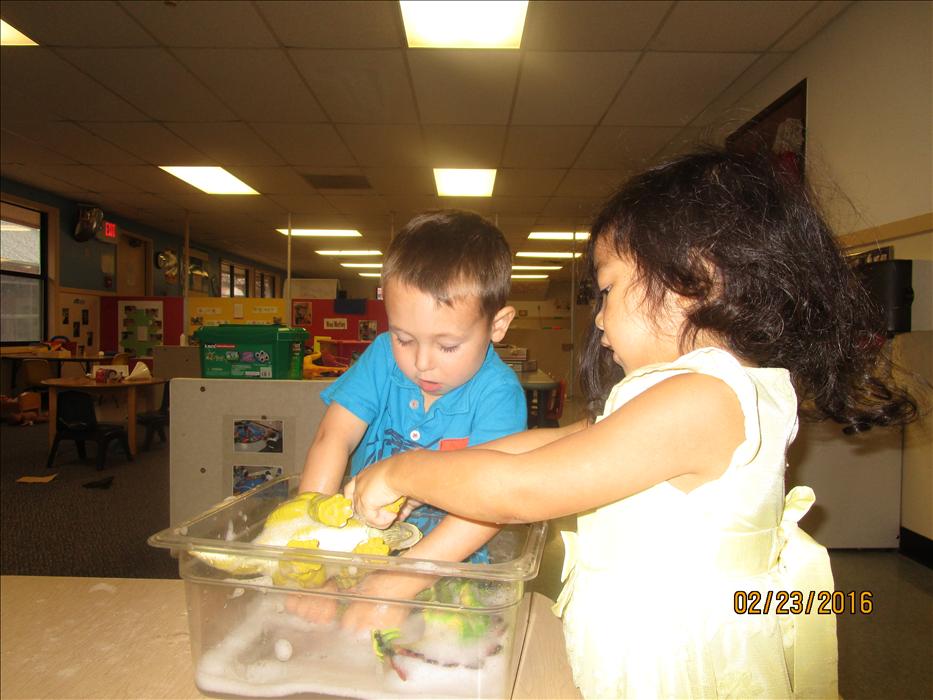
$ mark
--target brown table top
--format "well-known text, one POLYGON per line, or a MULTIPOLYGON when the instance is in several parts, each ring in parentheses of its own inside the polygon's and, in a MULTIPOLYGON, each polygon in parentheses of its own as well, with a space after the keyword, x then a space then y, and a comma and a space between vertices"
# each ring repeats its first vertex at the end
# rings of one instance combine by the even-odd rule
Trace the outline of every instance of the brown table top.
POLYGON ((67 377, 63 378, 52 378, 41 381, 43 385, 59 388, 107 389, 118 388, 127 388, 133 386, 143 386, 163 384, 170 380, 166 378, 152 377, 141 379, 127 379, 122 381, 99 383, 93 379, 86 377, 67 377))

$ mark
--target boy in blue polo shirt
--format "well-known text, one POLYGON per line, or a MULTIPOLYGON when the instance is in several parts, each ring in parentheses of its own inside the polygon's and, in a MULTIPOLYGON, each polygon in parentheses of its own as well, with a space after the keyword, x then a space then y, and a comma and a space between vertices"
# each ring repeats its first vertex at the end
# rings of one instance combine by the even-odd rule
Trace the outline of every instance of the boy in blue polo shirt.
MULTIPOLYGON (((457 210, 432 211, 413 218, 391 243, 381 272, 389 331, 379 336, 350 369, 321 394, 328 406, 308 453, 299 490, 338 493, 344 478, 345 466, 350 455, 350 474, 352 477, 371 464, 407 449, 449 450, 478 445, 526 429, 526 399, 514 372, 497 357, 491 343, 501 341, 514 317, 515 309, 506 304, 510 288, 511 253, 502 233, 482 216, 457 210)), ((403 555, 423 559, 484 562, 489 559, 483 546, 499 529, 495 525, 470 521, 420 505, 407 518, 427 535, 403 555)), ((314 599, 292 600, 290 607, 310 618, 327 619, 331 613, 316 614, 323 602, 314 599)), ((413 580, 407 583, 409 590, 395 590, 401 596, 413 595, 426 584, 413 580)), ((382 584, 406 588, 402 577, 383 577, 382 584)), ((363 583, 371 587, 379 583, 373 575, 363 583)))

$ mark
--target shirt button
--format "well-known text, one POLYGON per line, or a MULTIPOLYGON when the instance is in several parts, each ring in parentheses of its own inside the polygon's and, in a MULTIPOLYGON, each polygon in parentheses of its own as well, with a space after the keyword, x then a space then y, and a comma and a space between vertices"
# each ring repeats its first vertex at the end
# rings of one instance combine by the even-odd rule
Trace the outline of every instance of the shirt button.
POLYGON ((419 406, 419 402, 414 399, 410 401, 409 405, 411 409, 417 409, 419 406))
POLYGON ((417 441, 420 439, 421 435, 419 431, 417 430, 412 430, 409 437, 413 441, 417 441))

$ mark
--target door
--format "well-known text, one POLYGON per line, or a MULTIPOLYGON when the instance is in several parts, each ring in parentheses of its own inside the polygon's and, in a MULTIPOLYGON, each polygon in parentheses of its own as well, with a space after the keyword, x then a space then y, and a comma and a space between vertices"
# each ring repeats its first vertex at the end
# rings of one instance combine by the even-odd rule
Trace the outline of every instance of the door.
POLYGON ((150 254, 150 241, 121 232, 117 246, 117 294, 121 296, 146 296, 150 294, 148 277, 150 254))

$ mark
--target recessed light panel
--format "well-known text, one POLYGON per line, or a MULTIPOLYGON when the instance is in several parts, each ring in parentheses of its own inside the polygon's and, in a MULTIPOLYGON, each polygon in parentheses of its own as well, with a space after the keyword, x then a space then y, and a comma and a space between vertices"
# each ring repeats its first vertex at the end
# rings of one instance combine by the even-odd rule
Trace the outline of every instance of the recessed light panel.
POLYGON ((538 240, 563 240, 567 241, 574 240, 586 240, 590 237, 588 232, 531 232, 528 237, 529 239, 538 240))
POLYGON ((514 271, 523 271, 556 270, 562 269, 562 265, 512 265, 511 268, 514 271))
POLYGON ((209 194, 228 195, 258 195, 259 193, 224 169, 219 167, 163 166, 159 166, 162 170, 209 194))
POLYGON ((527 0, 485 0, 481 2, 453 0, 434 1, 430 0, 401 1, 400 6, 409 48, 510 49, 519 49, 528 5, 527 0))
POLYGON ((36 42, 6 22, 0 19, 0 45, 5 46, 38 46, 36 42))
POLYGON ((511 279, 534 280, 539 280, 548 279, 549 276, 545 274, 519 274, 515 275, 511 275, 511 279))
POLYGON ((434 173, 438 196, 461 196, 484 197, 492 196, 496 174, 496 169, 452 169, 435 168, 434 173))
MULTIPOLYGON (((323 229, 312 229, 294 228, 290 231, 292 236, 316 237, 360 237, 363 235, 357 230, 323 229)), ((289 232, 287 228, 278 228, 276 230, 284 235, 288 235, 289 232)))
POLYGON ((563 259, 578 258, 582 256, 582 253, 578 253, 559 251, 521 251, 516 253, 516 257, 547 259, 563 259))
POLYGON ((315 253, 326 256, 371 256, 382 255, 381 251, 377 250, 317 250, 315 253))
POLYGON ((341 263, 341 266, 348 268, 358 268, 375 269, 379 269, 383 267, 383 263, 341 263))

